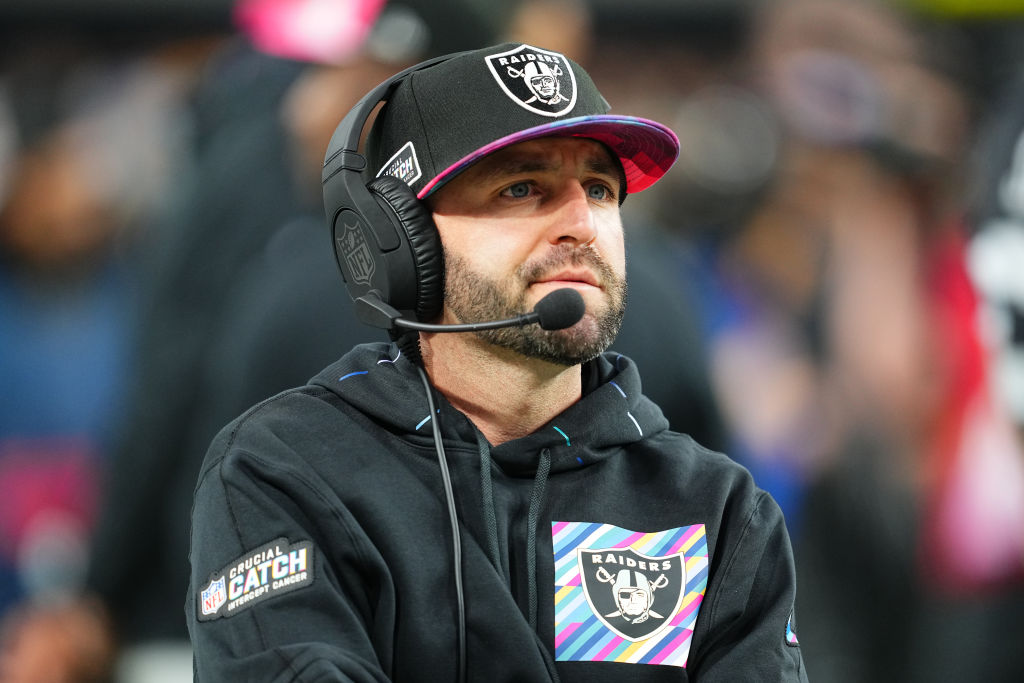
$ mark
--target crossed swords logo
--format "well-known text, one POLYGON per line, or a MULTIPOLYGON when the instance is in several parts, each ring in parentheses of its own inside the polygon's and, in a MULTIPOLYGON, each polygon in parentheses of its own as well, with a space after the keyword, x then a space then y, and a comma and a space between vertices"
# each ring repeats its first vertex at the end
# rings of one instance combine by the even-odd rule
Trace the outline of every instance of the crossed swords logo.
MULTIPOLYGON (((623 613, 619 596, 615 595, 615 602, 621 608, 604 616, 608 618, 621 617, 633 624, 637 624, 642 623, 650 617, 664 619, 664 616, 646 606, 641 614, 637 617, 633 618, 623 613)), ((653 595, 656 590, 668 586, 669 580, 663 573, 653 582, 648 582, 649 588, 651 595, 650 600, 647 601, 648 605, 653 602, 653 595)), ((611 585, 616 582, 616 578, 613 576, 602 566, 596 572, 596 578, 603 583, 611 585)), ((638 589, 626 589, 633 591, 638 589)), ((612 588, 614 593, 614 585, 612 588)))

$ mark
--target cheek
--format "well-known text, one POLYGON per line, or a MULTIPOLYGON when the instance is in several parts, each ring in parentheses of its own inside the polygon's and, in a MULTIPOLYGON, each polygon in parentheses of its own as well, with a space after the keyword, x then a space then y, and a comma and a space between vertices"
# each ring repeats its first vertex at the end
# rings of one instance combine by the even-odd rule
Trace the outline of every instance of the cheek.
POLYGON ((525 260, 526 248, 517 237, 514 227, 499 221, 490 221, 476 217, 447 216, 435 214, 434 218, 445 253, 456 255, 469 266, 482 273, 494 273, 511 272, 517 264, 525 260))
POLYGON ((602 232, 602 236, 598 240, 601 245, 602 255, 610 266, 620 275, 624 274, 625 270, 625 256, 624 235, 621 226, 613 226, 602 232))

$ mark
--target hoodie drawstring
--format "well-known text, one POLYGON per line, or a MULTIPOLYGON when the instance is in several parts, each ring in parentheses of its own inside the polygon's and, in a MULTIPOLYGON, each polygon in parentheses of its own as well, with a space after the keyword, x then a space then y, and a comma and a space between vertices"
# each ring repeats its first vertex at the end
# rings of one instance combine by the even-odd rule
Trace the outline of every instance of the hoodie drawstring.
MULTIPOLYGON (((545 448, 541 450, 530 499, 527 523, 527 547, 526 551, 528 586, 528 617, 530 625, 535 629, 537 620, 536 538, 539 515, 551 466, 551 454, 549 449, 545 448)), ((496 571, 503 575, 500 562, 496 516, 494 505, 492 475, 492 463, 489 444, 482 434, 477 430, 476 438, 480 464, 481 499, 487 540, 487 552, 496 571)))
MULTIPOLYGON (((551 464, 551 455, 549 449, 545 448, 541 451, 532 489, 528 517, 527 558, 528 590, 528 619, 540 652, 543 656, 552 681, 557 683, 559 678, 552 659, 545 644, 537 633, 537 614, 538 608, 536 570, 536 537, 537 525, 551 464)), ((481 495, 487 538, 487 547, 493 567, 502 575, 499 553, 496 516, 493 497, 492 464, 489 444, 482 434, 477 430, 476 435, 480 464, 481 495)))
POLYGON ((537 623, 537 592, 536 569, 536 538, 538 519, 546 485, 551 466, 551 455, 549 449, 545 448, 541 451, 532 491, 528 515, 527 559, 529 619, 530 626, 536 631, 537 623))
POLYGON ((489 444, 482 434, 478 429, 476 435, 479 457, 482 504, 487 538, 487 550, 494 568, 499 574, 503 574, 500 563, 496 515, 493 498, 493 491, 491 471, 492 467, 489 444))

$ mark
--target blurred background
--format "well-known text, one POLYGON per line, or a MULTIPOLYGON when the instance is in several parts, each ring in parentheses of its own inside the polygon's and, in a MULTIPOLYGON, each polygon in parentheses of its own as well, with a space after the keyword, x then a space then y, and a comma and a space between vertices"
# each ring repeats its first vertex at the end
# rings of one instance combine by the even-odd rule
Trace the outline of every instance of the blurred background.
POLYGON ((320 205, 319 171, 331 132, 357 98, 393 72, 430 56, 514 39, 561 52, 584 64, 616 111, 670 124, 682 141, 681 159, 660 184, 624 203, 631 291, 626 323, 614 347, 638 361, 645 388, 679 430, 745 464, 784 508, 798 559, 797 625, 810 680, 830 682, 1024 681, 1024 266, 1024 0, 306 0, 3 0, 0 17, 0 683, 61 682, 169 683, 192 680, 184 618, 191 494, 206 447, 218 429, 257 401, 309 378, 356 343, 384 338, 355 322, 335 266, 320 205))

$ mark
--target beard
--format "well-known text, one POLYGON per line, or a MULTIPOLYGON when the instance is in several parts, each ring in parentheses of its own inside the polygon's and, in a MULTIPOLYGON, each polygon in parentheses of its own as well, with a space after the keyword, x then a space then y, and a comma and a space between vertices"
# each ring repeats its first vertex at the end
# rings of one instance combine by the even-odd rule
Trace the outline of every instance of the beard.
POLYGON ((473 333, 483 341, 525 356, 564 366, 573 366, 593 359, 610 346, 621 326, 626 304, 626 281, 592 247, 580 247, 566 244, 557 246, 546 256, 521 265, 510 279, 504 282, 496 281, 472 269, 464 259, 445 250, 445 303, 460 321, 473 322, 510 318, 527 312, 527 286, 545 275, 567 266, 586 266, 595 272, 607 295, 606 305, 595 311, 589 310, 578 323, 564 330, 543 330, 538 325, 482 330, 473 333))

